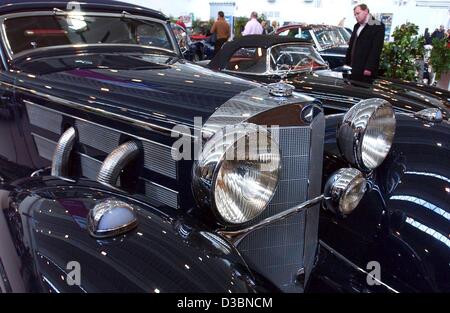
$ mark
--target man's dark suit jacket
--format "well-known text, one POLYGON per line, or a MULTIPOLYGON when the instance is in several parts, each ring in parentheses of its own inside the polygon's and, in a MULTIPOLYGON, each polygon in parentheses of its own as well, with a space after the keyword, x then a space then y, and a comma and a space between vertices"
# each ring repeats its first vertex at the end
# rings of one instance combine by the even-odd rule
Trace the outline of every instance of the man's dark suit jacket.
POLYGON ((363 28, 358 37, 357 36, 357 31, 360 25, 359 22, 355 24, 349 44, 349 47, 346 54, 346 64, 352 66, 352 78, 358 80, 366 80, 363 74, 364 70, 371 70, 372 76, 368 78, 373 80, 377 75, 380 61, 380 57, 384 42, 385 26, 381 22, 377 21, 371 16, 367 25, 363 28), (352 50, 355 43, 356 45, 353 52, 353 59, 352 56, 352 50))

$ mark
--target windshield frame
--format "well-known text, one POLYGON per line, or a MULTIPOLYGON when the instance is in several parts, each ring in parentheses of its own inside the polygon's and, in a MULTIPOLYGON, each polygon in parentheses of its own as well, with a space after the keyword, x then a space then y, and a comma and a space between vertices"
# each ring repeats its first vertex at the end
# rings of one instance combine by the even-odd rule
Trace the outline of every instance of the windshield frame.
MULTIPOLYGON (((338 35, 343 37, 339 28, 340 27, 332 26, 326 26, 328 27, 318 28, 311 28, 311 32, 316 43, 319 52, 320 51, 326 50, 328 49, 343 46, 334 42, 330 44, 326 44, 322 43, 318 36, 316 32, 327 32, 325 31, 334 32, 338 34, 338 35)), ((344 44, 348 46, 348 43, 344 44)), ((343 38, 344 40, 345 42, 345 38, 343 38)))
MULTIPOLYGON (((311 49, 315 50, 320 57, 320 54, 311 43, 287 42, 285 43, 279 43, 274 45, 267 48, 259 47, 238 47, 233 53, 233 54, 237 51, 242 48, 246 48, 255 49, 260 48, 266 50, 266 70, 261 73, 248 72, 240 71, 234 71, 226 69, 227 68, 222 69, 222 72, 238 75, 241 74, 245 75, 260 76, 277 76, 285 74, 298 74, 308 72, 305 70, 280 70, 276 71, 272 69, 270 65, 272 49, 281 46, 296 46, 307 47, 311 49)), ((325 61, 323 69, 329 69, 325 61)), ((232 55, 231 55, 227 62, 228 63, 232 55)))
MULTIPOLYGON (((270 58, 272 54, 272 49, 281 46, 297 46, 306 47, 313 50, 316 50, 316 53, 321 57, 320 53, 317 50, 312 44, 300 44, 296 42, 291 42, 293 43, 283 43, 277 44, 272 46, 267 49, 267 68, 268 68, 267 72, 272 75, 280 75, 280 73, 285 74, 296 74, 308 72, 307 70, 279 70, 275 71, 271 68, 270 63, 270 58)), ((324 68, 322 69, 327 69, 328 67, 325 60, 321 59, 324 61, 324 68)))
POLYGON ((69 15, 71 11, 56 12, 54 11, 27 11, 25 12, 13 13, 4 15, 0 17, 0 35, 4 49, 9 60, 14 60, 30 53, 48 50, 49 49, 86 47, 102 45, 103 46, 111 46, 111 47, 119 45, 121 46, 125 45, 129 46, 148 47, 158 50, 176 54, 180 56, 180 52, 172 31, 169 26, 170 26, 167 22, 159 19, 141 15, 125 15, 120 13, 104 12, 88 11, 76 12, 77 15, 119 18, 125 17, 126 18, 131 18, 137 20, 149 21, 161 24, 165 30, 169 40, 172 45, 173 49, 167 49, 155 46, 135 44, 122 44, 112 43, 90 44, 79 44, 59 45, 36 48, 37 49, 29 49, 16 53, 12 51, 6 32, 5 24, 5 20, 22 17, 33 16, 54 16, 69 15))

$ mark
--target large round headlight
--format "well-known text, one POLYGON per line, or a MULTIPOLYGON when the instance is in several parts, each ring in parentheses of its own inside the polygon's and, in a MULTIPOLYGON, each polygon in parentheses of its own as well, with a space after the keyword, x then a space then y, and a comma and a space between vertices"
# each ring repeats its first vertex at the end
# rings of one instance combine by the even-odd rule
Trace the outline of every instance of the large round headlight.
POLYGON ((366 99, 353 106, 344 116, 343 121, 338 130, 338 142, 339 148, 344 157, 353 165, 366 172, 373 170, 383 162, 390 150, 394 138, 396 123, 394 112, 390 103, 381 99, 366 99))
POLYGON ((274 194, 277 186, 280 168, 280 158, 279 147, 270 134, 265 128, 252 124, 242 124, 226 128, 222 131, 217 132, 206 144, 200 158, 194 166, 194 193, 200 205, 211 207, 221 222, 229 224, 238 224, 247 222, 256 217, 264 211, 274 194))
POLYGON ((345 168, 337 171, 328 179, 324 189, 325 197, 325 204, 326 208, 340 215, 347 215, 355 209, 364 195, 366 190, 366 180, 362 173, 358 170, 353 168, 345 168))

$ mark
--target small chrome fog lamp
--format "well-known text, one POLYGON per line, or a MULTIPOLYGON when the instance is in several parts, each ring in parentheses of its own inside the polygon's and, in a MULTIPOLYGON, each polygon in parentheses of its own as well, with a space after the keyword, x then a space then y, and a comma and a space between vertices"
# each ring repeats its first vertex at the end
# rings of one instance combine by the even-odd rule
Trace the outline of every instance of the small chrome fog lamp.
POLYGON ((134 207, 122 201, 111 199, 106 199, 95 205, 88 215, 88 228, 89 232, 93 237, 100 238, 113 237, 127 232, 136 227, 138 222, 134 207))
POLYGON ((324 192, 325 194, 325 207, 337 214, 342 215, 348 215, 356 208, 366 191, 366 180, 362 173, 358 170, 353 168, 343 168, 334 173, 328 180, 325 186, 324 192))
POLYGON ((376 98, 363 100, 351 108, 344 116, 342 123, 339 127, 337 135, 338 139, 338 145, 341 153, 348 162, 363 171, 368 172, 376 168, 383 162, 390 150, 394 137, 396 124, 395 115, 391 105, 388 101, 376 98))

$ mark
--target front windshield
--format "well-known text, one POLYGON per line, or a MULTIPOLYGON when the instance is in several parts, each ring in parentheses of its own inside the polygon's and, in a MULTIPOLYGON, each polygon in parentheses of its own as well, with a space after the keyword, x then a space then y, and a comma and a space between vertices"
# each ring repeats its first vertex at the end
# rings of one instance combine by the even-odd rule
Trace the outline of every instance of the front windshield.
POLYGON ((133 44, 151 46, 172 50, 174 50, 170 37, 162 23, 142 19, 119 16, 103 16, 69 15, 39 15, 9 18, 4 21, 4 25, 5 33, 11 54, 15 54, 29 50, 40 48, 69 45, 102 44, 133 44))
POLYGON ((308 71, 327 68, 327 64, 312 46, 297 45, 281 45, 273 47, 270 52, 270 62, 271 70, 275 72, 286 71, 288 72, 293 71, 297 72, 300 71, 308 71))
POLYGON ((322 29, 317 29, 313 30, 315 36, 317 40, 317 41, 322 49, 326 49, 331 47, 344 46, 348 44, 348 41, 344 36, 339 30, 338 28, 320 28, 322 29))
POLYGON ((338 30, 344 39, 347 43, 350 41, 351 35, 349 31, 348 31, 343 27, 339 27, 338 30))

